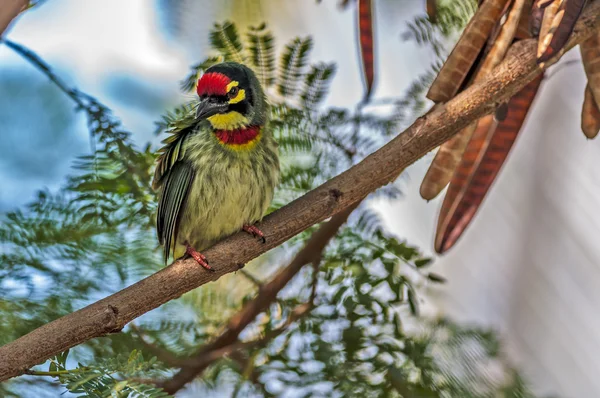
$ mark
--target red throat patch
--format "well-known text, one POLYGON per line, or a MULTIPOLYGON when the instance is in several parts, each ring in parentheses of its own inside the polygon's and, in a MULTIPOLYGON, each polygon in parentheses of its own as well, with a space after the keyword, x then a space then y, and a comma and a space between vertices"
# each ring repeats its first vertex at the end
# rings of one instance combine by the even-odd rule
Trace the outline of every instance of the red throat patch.
POLYGON ((233 130, 216 130, 214 133, 221 143, 230 146, 242 146, 251 142, 257 139, 260 134, 260 126, 250 126, 246 127, 233 130))
POLYGON ((199 96, 206 95, 212 95, 225 96, 227 93, 227 86, 231 81, 231 79, 224 75, 220 73, 214 72, 206 73, 199 79, 197 86, 197 93, 199 96))

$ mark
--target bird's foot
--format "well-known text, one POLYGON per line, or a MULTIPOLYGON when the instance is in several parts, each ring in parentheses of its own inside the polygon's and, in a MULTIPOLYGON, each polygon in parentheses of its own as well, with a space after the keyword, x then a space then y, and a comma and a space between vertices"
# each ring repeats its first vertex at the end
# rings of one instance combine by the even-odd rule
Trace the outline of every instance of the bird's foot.
POLYGON ((186 245, 186 254, 187 254, 193 258, 196 262, 204 268, 212 272, 216 271, 211 267, 209 266, 207 258, 202 254, 194 249, 190 244, 186 245))
POLYGON ((262 243, 266 243, 266 239, 262 231, 259 229, 254 225, 244 225, 243 228, 244 231, 254 236, 254 237, 258 237, 262 242, 262 243))

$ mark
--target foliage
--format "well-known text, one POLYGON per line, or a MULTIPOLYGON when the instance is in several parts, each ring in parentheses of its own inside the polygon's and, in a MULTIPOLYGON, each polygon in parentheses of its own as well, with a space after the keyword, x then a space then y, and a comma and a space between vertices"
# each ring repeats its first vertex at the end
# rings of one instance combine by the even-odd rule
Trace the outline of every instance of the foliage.
POLYGON ((412 21, 408 23, 408 29, 403 35, 404 40, 413 39, 420 45, 426 45, 432 49, 440 62, 445 59, 448 46, 447 40, 457 40, 458 36, 475 12, 477 8, 477 0, 454 0, 452 1, 437 1, 437 22, 432 24, 427 16, 418 16, 412 21))
POLYGON ((170 397, 162 390, 152 385, 144 384, 143 380, 135 379, 140 375, 146 376, 151 375, 156 376, 162 374, 154 369, 158 367, 155 357, 145 360, 142 354, 135 349, 127 356, 120 354, 113 358, 101 360, 95 363, 93 367, 87 367, 80 364, 74 369, 67 369, 66 361, 68 356, 68 351, 50 359, 49 371, 33 371, 32 374, 40 376, 55 376, 60 383, 64 385, 69 392, 92 398, 119 397, 152 398, 161 398, 170 397))
MULTIPOLYGON (((242 340, 254 342, 215 363, 197 380, 198 387, 218 395, 224 385, 235 385, 234 395, 254 393, 269 397, 284 389, 295 389, 300 395, 321 394, 352 396, 444 396, 471 391, 462 378, 435 357, 434 345, 457 348, 461 339, 440 342, 430 335, 413 337, 405 333, 402 321, 419 313, 419 289, 429 284, 443 282, 443 278, 426 270, 431 260, 422 256, 417 249, 387 234, 368 197, 328 247, 319 265, 300 274, 242 334, 242 340), (298 319, 294 318, 297 309, 308 304, 309 311, 298 319)), ((3 269, 0 274, 3 295, 0 301, 0 339, 5 343, 53 319, 70 312, 161 267, 153 229, 156 203, 150 184, 155 154, 149 143, 139 150, 108 109, 92 97, 65 85, 38 56, 13 42, 9 45, 49 76, 87 116, 93 154, 76 159, 74 170, 60 193, 41 192, 28 207, 4 215, 0 227, 3 269)), ((384 116, 323 107, 336 65, 310 62, 311 38, 294 38, 277 58, 275 40, 265 25, 251 28, 243 38, 232 23, 216 24, 209 38, 216 54, 193 66, 181 89, 193 92, 199 74, 211 65, 224 60, 246 61, 255 69, 269 96, 271 119, 269 127, 279 143, 282 156, 282 178, 271 212, 353 165, 390 139, 401 116, 397 113, 384 116)), ((17 395, 46 376, 51 376, 66 390, 81 397, 167 397, 154 383, 170 376, 177 367, 176 360, 194 352, 221 331, 228 317, 255 294, 258 282, 248 273, 249 285, 242 289, 239 274, 204 287, 164 306, 120 333, 94 340, 54 358, 29 374, 0 388, 1 396, 17 395), (161 362, 141 352, 162 353, 161 362), (236 283, 236 289, 227 289, 228 283, 236 283)), ((189 102, 167 113, 157 124, 157 133, 168 132, 193 111, 189 102)), ((311 235, 313 227, 284 245, 285 249, 261 259, 280 264, 311 235)), ((477 336, 489 357, 497 356, 497 350, 489 350, 491 334, 467 332, 442 324, 456 336, 477 336)), ((392 184, 374 194, 397 198, 399 190, 392 184)), ((492 387, 510 388, 511 382, 492 387)))

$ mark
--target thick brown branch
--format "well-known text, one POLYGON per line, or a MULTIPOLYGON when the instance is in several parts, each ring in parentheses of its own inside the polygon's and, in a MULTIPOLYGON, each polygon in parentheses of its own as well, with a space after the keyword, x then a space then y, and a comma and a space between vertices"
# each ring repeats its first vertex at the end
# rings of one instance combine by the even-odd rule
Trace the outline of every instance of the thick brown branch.
POLYGON ((0 0, 0 38, 12 20, 18 16, 18 14, 26 8, 29 2, 28 0, 0 0))
MULTIPOLYGON (((123 290, 78 311, 51 322, 0 348, 0 381, 19 375, 31 367, 44 361, 50 357, 92 338, 119 331, 129 322, 141 315, 190 290, 237 270, 239 263, 244 263, 277 246, 309 227, 347 208, 371 192, 393 180, 400 171, 448 139, 456 132, 482 116, 491 113, 498 104, 506 101, 542 71, 535 62, 536 40, 524 40, 512 47, 503 63, 484 81, 469 88, 444 105, 420 119, 392 141, 348 170, 267 217, 261 225, 261 230, 266 233, 267 244, 260 244, 243 232, 226 239, 204 252, 217 272, 209 273, 198 267, 194 260, 178 261, 155 274, 123 290)), ((589 37, 600 23, 600 2, 593 2, 586 8, 567 46, 571 48, 589 37)), ((238 325, 243 324, 244 319, 237 319, 238 325)), ((235 321, 230 327, 237 328, 235 321)))

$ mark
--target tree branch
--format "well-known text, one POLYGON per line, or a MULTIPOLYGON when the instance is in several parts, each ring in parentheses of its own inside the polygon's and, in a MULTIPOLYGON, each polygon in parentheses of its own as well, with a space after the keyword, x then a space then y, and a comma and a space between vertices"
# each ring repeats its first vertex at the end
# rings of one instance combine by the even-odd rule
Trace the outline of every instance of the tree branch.
MULTIPOLYGON (((507 100, 542 71, 535 60, 537 42, 532 39, 518 42, 511 49, 505 60, 487 79, 467 89, 448 102, 421 118, 400 135, 353 167, 265 218, 260 228, 267 236, 267 244, 261 244, 244 233, 239 233, 222 241, 204 252, 217 272, 205 272, 192 259, 177 261, 153 275, 125 289, 80 310, 51 322, 0 348, 0 381, 22 374, 28 369, 65 350, 93 338, 120 331, 129 322, 143 314, 193 289, 238 269, 238 264, 247 262, 315 224, 344 210, 378 188, 387 184, 395 178, 399 172, 448 139, 456 132, 481 117, 492 112, 498 104, 507 100)), ((592 2, 584 11, 567 46, 571 48, 589 37, 600 24, 600 2, 592 2)), ((234 331, 248 319, 233 318, 229 329, 234 331)))
POLYGON ((0 0, 0 38, 6 29, 9 25, 12 20, 17 17, 20 12, 27 8, 29 1, 27 0, 0 0))

